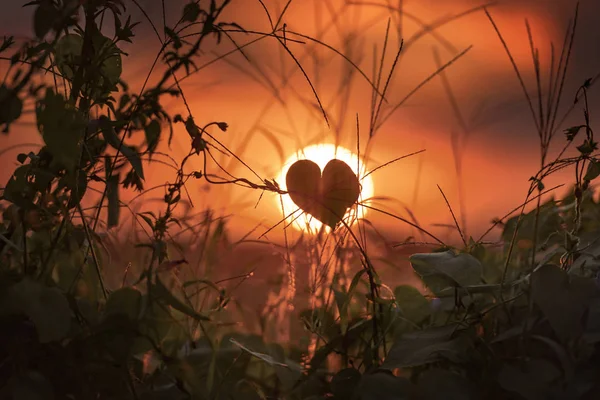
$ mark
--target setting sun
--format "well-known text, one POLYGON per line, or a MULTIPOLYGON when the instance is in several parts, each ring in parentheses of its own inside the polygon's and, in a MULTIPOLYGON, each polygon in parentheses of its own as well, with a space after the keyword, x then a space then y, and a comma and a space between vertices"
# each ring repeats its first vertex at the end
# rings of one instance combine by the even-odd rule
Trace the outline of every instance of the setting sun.
MULTIPOLYGON (((370 176, 365 176, 367 171, 362 159, 360 161, 357 154, 345 148, 331 144, 319 144, 305 147, 287 159, 282 168, 279 175, 276 179, 283 190, 287 190, 286 181, 286 176, 292 164, 300 160, 310 160, 317 164, 319 168, 323 171, 325 167, 332 159, 336 159, 345 162, 358 177, 361 186, 358 202, 359 205, 349 208, 344 216, 344 221, 350 225, 359 218, 364 218, 367 212, 367 208, 362 206, 369 199, 374 195, 374 188, 373 181, 370 176)), ((289 195, 285 195, 282 199, 283 207, 283 215, 290 216, 287 223, 293 221, 292 225, 297 229, 317 233, 324 224, 306 212, 302 212, 289 195)), ((281 202, 279 197, 276 197, 277 206, 281 209, 281 202)), ((327 226, 325 226, 326 231, 331 229, 327 226)))

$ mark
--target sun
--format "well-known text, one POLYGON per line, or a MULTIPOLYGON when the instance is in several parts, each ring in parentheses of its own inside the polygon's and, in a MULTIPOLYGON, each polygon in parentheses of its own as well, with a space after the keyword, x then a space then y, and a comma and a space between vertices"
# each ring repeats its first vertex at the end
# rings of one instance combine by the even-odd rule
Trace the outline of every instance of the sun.
MULTIPOLYGON (((358 177, 361 185, 361 193, 358 201, 359 205, 349 209, 344 216, 344 221, 350 225, 359 218, 364 218, 368 209, 360 204, 366 203, 374 195, 374 186, 373 181, 370 175, 365 176, 367 171, 362 159, 360 161, 357 154, 345 148, 331 144, 318 144, 305 147, 287 159, 284 164, 276 180, 282 190, 287 190, 286 185, 286 175, 291 165, 297 161, 305 159, 310 160, 316 163, 322 171, 328 162, 333 159, 337 159, 345 162, 358 177)), ((300 210, 294 213, 298 208, 289 195, 285 195, 280 198, 278 195, 275 199, 280 210, 283 202, 283 214, 286 216, 295 213, 288 218, 288 222, 294 220, 292 224, 296 229, 312 233, 318 233, 323 225, 320 221, 308 214, 300 210)), ((330 230, 329 226, 325 226, 326 231, 330 230)))

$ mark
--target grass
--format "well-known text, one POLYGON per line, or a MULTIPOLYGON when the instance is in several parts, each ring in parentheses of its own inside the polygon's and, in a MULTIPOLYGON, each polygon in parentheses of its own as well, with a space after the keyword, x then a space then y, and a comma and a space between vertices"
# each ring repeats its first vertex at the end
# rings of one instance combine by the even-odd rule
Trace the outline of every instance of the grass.
POLYGON ((167 23, 164 3, 162 25, 153 22, 140 3, 132 2, 162 46, 138 94, 121 81, 122 43, 133 40, 136 27, 127 17, 129 9, 118 0, 85 3, 34 2, 34 38, 21 48, 5 39, 0 56, 7 63, 16 54, 0 87, 0 122, 8 128, 33 113, 45 145, 36 152, 19 154, 16 171, 3 189, 0 295, 2 398, 97 398, 273 398, 302 399, 441 398, 452 394, 466 398, 549 398, 550 390, 567 398, 591 398, 600 387, 592 378, 598 371, 597 209, 591 183, 600 173, 587 96, 596 78, 585 80, 575 95, 585 111, 582 124, 565 128, 560 111, 572 112, 576 107, 562 104, 577 19, 569 26, 558 60, 553 49, 546 76, 528 23, 527 29, 534 69, 535 89, 531 94, 487 4, 426 24, 400 7, 359 2, 310 1, 317 15, 315 35, 309 36, 284 23, 296 2, 272 4, 256 0, 270 26, 262 32, 225 21, 230 2, 187 2, 175 24, 167 23), (426 86, 440 81, 457 124, 450 138, 459 195, 457 208, 439 184, 440 203, 448 208, 448 236, 422 226, 409 206, 386 198, 358 199, 370 212, 407 227, 412 233, 404 242, 392 243, 373 220, 341 221, 336 230, 311 235, 293 230, 285 214, 279 223, 261 220, 242 238, 232 230, 241 217, 234 201, 225 207, 208 197, 199 201, 191 190, 193 182, 234 195, 260 194, 261 207, 274 207, 285 191, 253 165, 260 160, 249 145, 263 136, 282 160, 289 141, 300 147, 326 140, 355 149, 370 167, 366 174, 394 168, 417 151, 377 164, 376 139, 392 116, 426 86), (514 68, 539 136, 540 164, 523 203, 498 220, 476 241, 467 229, 467 209, 463 183, 463 156, 473 131, 455 94, 448 71, 472 48, 456 49, 435 30, 474 13, 486 14, 514 68), (232 125, 194 112, 186 85, 192 76, 219 62, 260 85, 271 97, 236 144, 228 138, 232 125), (445 60, 434 50, 436 67, 404 94, 394 88, 411 46, 429 34, 451 55, 445 60), (576 181, 563 199, 551 198, 557 188, 543 185, 549 176, 565 168, 574 168, 576 181), (381 15, 389 16, 384 34, 369 60, 362 36, 381 15), (402 266, 401 254, 408 254, 414 286, 385 277, 385 268, 402 266), (190 144, 180 159, 154 145, 171 141, 170 135, 183 136, 190 144), (279 53, 273 62, 257 62, 253 45, 269 40, 279 53), (148 165, 168 171, 168 182, 148 188, 148 165), (367 113, 357 113, 355 88, 370 87, 367 113), (382 8, 375 20, 358 24, 360 7, 382 8), (552 158, 550 150, 561 128, 566 135, 565 148, 552 158), (403 39, 405 18, 423 26, 413 36, 403 39), (164 107, 170 97, 182 102, 181 115, 164 107), (501 230, 500 243, 484 241, 495 227, 501 230), (321 75, 330 68, 341 71, 335 83, 321 75), (76 9, 86 20, 82 27, 70 18, 76 9), (118 21, 111 32, 103 24, 110 20, 118 21), (55 25, 46 24, 46 15, 56 15, 55 25), (270 121, 274 113, 289 126, 270 121))

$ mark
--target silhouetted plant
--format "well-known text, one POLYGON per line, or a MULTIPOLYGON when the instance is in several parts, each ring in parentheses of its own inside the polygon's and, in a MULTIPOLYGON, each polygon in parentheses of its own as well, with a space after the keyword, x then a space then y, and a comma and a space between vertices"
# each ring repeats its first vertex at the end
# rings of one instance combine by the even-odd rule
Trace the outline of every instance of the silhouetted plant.
MULTIPOLYGON (((157 84, 134 94, 120 77, 125 56, 119 45, 133 40, 135 28, 123 0, 37 0, 26 4, 34 8, 34 38, 17 46, 13 37, 2 39, 0 58, 8 63, 8 72, 0 87, 0 122, 6 135, 23 116, 24 107, 34 101, 36 127, 45 142, 40 151, 18 154, 18 165, 2 191, 3 209, 0 240, 0 397, 19 399, 189 399, 380 399, 592 399, 599 390, 600 309, 598 223, 600 204, 592 195, 591 182, 600 175, 600 165, 586 96, 595 79, 585 80, 575 98, 584 102, 584 122, 564 131, 568 146, 585 134, 575 156, 565 157, 565 150, 549 163, 549 145, 560 125, 557 116, 574 30, 568 34, 561 61, 552 74, 546 109, 542 103, 539 58, 531 40, 540 104, 538 115, 529 99, 540 139, 542 169, 533 177, 525 202, 492 225, 502 227, 502 248, 487 247, 482 240, 464 237, 461 249, 448 246, 416 224, 389 214, 440 241, 432 252, 410 257, 412 268, 428 290, 424 293, 407 284, 390 289, 381 281, 365 248, 338 214, 357 199, 357 178, 351 175, 342 206, 320 192, 326 206, 303 203, 303 210, 317 214, 333 231, 330 236, 340 240, 335 250, 358 266, 347 286, 333 280, 330 298, 318 309, 303 310, 300 315, 306 331, 320 338, 313 355, 306 360, 304 348, 265 342, 262 337, 221 327, 216 323, 232 301, 227 289, 207 277, 172 273, 183 269, 189 261, 169 253, 178 241, 169 237, 173 229, 192 230, 201 247, 200 259, 210 263, 219 257, 219 245, 230 250, 226 221, 206 212, 197 231, 174 211, 184 202, 186 181, 201 178, 212 184, 234 184, 284 195, 275 181, 262 180, 258 183, 242 178, 223 179, 206 172, 216 140, 211 131, 226 132, 227 122, 197 123, 188 107, 188 116, 172 115, 163 108, 164 96, 185 97, 174 74, 183 69, 189 75, 199 68, 196 61, 207 38, 230 38, 231 30, 247 34, 238 24, 220 21, 229 1, 188 1, 176 26, 166 28, 159 57, 167 67, 157 84), (158 142, 172 139, 174 123, 184 124, 191 146, 165 189, 162 212, 142 211, 133 217, 151 233, 134 244, 148 253, 147 262, 120 286, 105 284, 103 249, 107 242, 97 227, 115 228, 122 222, 120 189, 145 190, 144 156, 156 157, 158 142), (574 165, 577 178, 572 192, 563 199, 542 201, 546 176, 574 165), (90 217, 82 204, 96 190, 101 196, 90 217), (188 159, 202 156, 204 170, 185 172, 188 159), (101 24, 103 18, 113 17, 114 36, 104 36, 101 24), (143 145, 134 145, 133 134, 143 135, 143 145), (523 211, 531 201, 539 202, 532 211, 523 211)), ((389 76, 382 80, 383 58, 374 83, 369 138, 413 92, 382 116, 385 93, 403 47, 399 48, 389 76)), ((274 37, 306 77, 308 75, 286 45, 295 37, 310 38, 287 30, 269 16, 272 32, 252 34, 274 37)), ((466 49, 416 87, 415 91, 464 54, 466 49)), ((330 122, 313 85, 308 80, 326 122, 330 122)), ((301 195, 322 190, 299 187, 301 195)))

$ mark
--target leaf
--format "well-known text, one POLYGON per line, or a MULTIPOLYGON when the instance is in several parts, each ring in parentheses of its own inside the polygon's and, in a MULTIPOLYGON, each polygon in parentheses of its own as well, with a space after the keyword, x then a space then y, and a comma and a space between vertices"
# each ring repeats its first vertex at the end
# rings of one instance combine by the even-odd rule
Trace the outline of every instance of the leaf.
POLYGON ((200 130, 198 127, 195 123, 193 117, 190 115, 185 121, 185 126, 186 130, 192 139, 202 135, 201 134, 200 130))
POLYGON ((533 177, 530 177, 529 181, 531 181, 535 183, 538 191, 540 191, 540 192, 544 190, 545 186, 541 180, 537 178, 532 176, 533 177))
MULTIPOLYGON (((571 357, 566 348, 554 340, 550 338, 540 335, 531 335, 531 338, 539 341, 543 343, 549 347, 553 352, 556 357, 556 359, 560 361, 566 381, 572 381, 572 379, 575 374, 573 362, 571 361, 571 357)), ((560 375, 560 371, 556 373, 553 373, 553 379, 558 377, 560 375)), ((536 374, 540 368, 535 367, 536 374)), ((552 363, 552 368, 556 369, 552 363)))
POLYGON ((583 317, 590 301, 598 293, 598 289, 592 280, 568 274, 555 265, 547 264, 535 270, 532 274, 532 295, 534 303, 538 305, 554 330, 561 340, 567 340, 578 336, 583 333, 584 325, 583 317))
POLYGON ((151 218, 143 213, 139 213, 138 216, 140 216, 146 223, 150 228, 153 232, 154 230, 154 223, 151 218))
POLYGON ((175 328, 177 324, 169 308, 164 305, 157 302, 150 302, 146 296, 143 296, 142 303, 148 305, 143 308, 143 313, 139 323, 139 331, 142 336, 137 338, 132 350, 132 354, 141 354, 154 349, 154 347, 151 343, 161 346, 166 340, 171 330, 175 328))
POLYGON ((370 327, 369 319, 362 319, 353 325, 350 326, 346 333, 338 335, 333 338, 317 349, 309 363, 307 372, 303 374, 301 378, 296 385, 297 386, 311 377, 323 363, 334 351, 345 343, 350 343, 354 340, 358 340, 370 327))
POLYGON ((4 52, 6 50, 15 44, 14 36, 3 36, 2 44, 0 44, 0 53, 4 52))
POLYGON ((80 160, 81 147, 84 133, 87 123, 82 113, 73 107, 65 100, 61 94, 55 94, 51 88, 47 88, 45 98, 38 102, 36 109, 37 122, 38 128, 46 144, 47 148, 54 158, 70 171, 73 171, 78 164, 80 160))
POLYGON ((101 82, 101 86, 110 91, 117 84, 122 73, 122 65, 121 52, 111 39, 97 32, 93 37, 94 50, 96 55, 101 61, 100 66, 101 82))
POLYGON ((241 349, 247 352, 253 356, 262 360, 270 365, 275 366, 279 366, 289 368, 288 364, 281 363, 277 361, 270 355, 253 351, 243 345, 239 342, 233 338, 230 338, 230 342, 232 343, 241 349))
POLYGON ((335 375, 333 377, 331 381, 331 391, 335 399, 351 399, 357 387, 360 382, 362 375, 357 369, 353 368, 345 368, 340 371, 335 375))
POLYGON ((419 374, 418 381, 418 385, 425 400, 463 400, 476 399, 473 395, 470 382, 465 378, 451 371, 438 368, 431 368, 419 374))
POLYGON ((131 16, 128 17, 125 23, 125 26, 121 27, 120 19, 116 18, 115 21, 119 21, 119 23, 115 25, 116 36, 119 41, 124 41, 132 43, 131 37, 132 38, 134 37, 133 28, 139 24, 139 22, 133 23, 131 21, 131 16))
POLYGON ((197 1, 191 1, 184 7, 183 12, 182 21, 185 22, 192 22, 190 23, 196 22, 200 14, 201 10, 199 5, 197 1))
POLYGON ((518 367, 510 364, 504 364, 498 373, 497 380, 501 387, 507 391, 517 393, 527 400, 543 400, 551 398, 552 389, 551 391, 550 383, 560 376, 560 372, 549 361, 541 359, 533 359, 523 363, 522 367, 518 367))
POLYGON ((585 139, 583 144, 579 146, 577 146, 577 150, 579 150, 582 155, 587 156, 594 152, 597 148, 597 143, 590 139, 585 139))
POLYGON ((55 63, 59 71, 64 78, 70 80, 74 78, 76 68, 81 62, 81 56, 83 45, 83 39, 81 35, 75 34, 68 34, 61 37, 56 44, 54 51, 55 53, 55 63))
POLYGON ((431 313, 431 306, 429 301, 415 288, 409 285, 400 285, 394 289, 394 296, 405 318, 416 324, 421 323, 429 317, 431 313))
POLYGON ((71 192, 69 202, 68 204, 69 208, 73 208, 77 206, 80 202, 85 194, 87 187, 87 175, 84 169, 80 169, 75 172, 71 173, 64 177, 66 185, 71 192))
POLYGON ((141 159, 138 153, 133 148, 121 143, 121 139, 117 135, 114 128, 113 123, 107 116, 101 116, 98 121, 102 134, 107 143, 115 149, 120 151, 128 160, 135 171, 141 179, 144 179, 144 174, 141 159))
POLYGON ((168 288, 164 285, 158 276, 156 276, 156 280, 152 285, 152 290, 153 294, 155 294, 157 298, 163 300, 165 304, 170 306, 176 310, 198 321, 208 321, 211 319, 207 316, 197 312, 191 307, 185 304, 171 293, 168 288))
POLYGON ((7 87, 2 83, 0 86, 0 125, 6 125, 2 132, 7 133, 9 130, 10 124, 18 120, 21 115, 23 106, 21 100, 15 92, 7 87))
POLYGON ((429 364, 446 359, 457 363, 465 360, 468 356, 467 351, 470 346, 470 342, 460 330, 454 325, 448 325, 440 327, 432 328, 403 334, 400 338, 395 341, 390 350, 381 368, 392 370, 396 368, 414 367, 429 364))
POLYGON ((182 47, 182 42, 178 35, 176 34, 174 30, 170 28, 165 26, 164 30, 167 35, 172 42, 175 49, 178 49, 182 47))
POLYGON ((196 279, 184 282, 182 286, 185 288, 189 287, 193 285, 205 285, 200 289, 195 290, 198 292, 204 289, 205 288, 212 288, 215 292, 220 293, 222 289, 213 282, 207 279, 201 279, 203 278, 199 279, 196 279))
POLYGON ((41 1, 39 6, 36 9, 34 13, 34 30, 36 35, 38 39, 43 39, 46 35, 52 28, 53 24, 61 17, 58 11, 55 7, 53 1, 41 1))
POLYGON ((303 210, 333 229, 343 218, 347 210, 357 201, 360 194, 360 184, 354 172, 344 161, 333 159, 326 164, 322 174, 318 165, 311 160, 298 160, 289 169, 286 175, 286 187, 293 202, 303 210))
POLYGON ((375 371, 377 372, 363 375, 356 393, 357 399, 364 400, 409 400, 415 398, 416 388, 407 378, 397 377, 386 371, 375 371))
POLYGON ((470 254, 464 253, 456 254, 452 249, 444 252, 424 254, 414 254, 409 259, 414 270, 420 277, 428 288, 438 297, 443 290, 452 287, 461 287, 478 284, 482 283, 482 267, 480 262, 470 254))
POLYGON ((108 212, 108 219, 107 224, 109 229, 113 227, 118 226, 119 222, 120 211, 119 190, 119 175, 111 175, 106 181, 107 190, 108 212))
POLYGON ((48 380, 48 379, 38 372, 32 370, 28 370, 23 375, 17 376, 13 384, 12 393, 12 400, 53 400, 55 397, 52 385, 48 380))
POLYGON ((600 175, 600 164, 598 161, 591 159, 586 173, 584 177, 584 180, 591 181, 593 180, 600 175))
POLYGON ((8 288, 0 308, 1 312, 6 312, 10 314, 22 313, 28 316, 36 327, 39 341, 43 343, 58 341, 66 337, 70 330, 72 316, 68 301, 61 291, 56 288, 47 287, 38 282, 34 281, 29 278, 24 279, 8 288))
POLYGON ((348 309, 353 297, 357 287, 363 274, 366 273, 366 269, 360 269, 354 276, 348 288, 348 292, 345 296, 342 303, 338 304, 340 319, 340 327, 342 332, 346 332, 348 327, 348 309))
POLYGON ((7 183, 2 195, 4 199, 22 208, 26 209, 32 207, 35 194, 34 186, 29 184, 30 169, 30 165, 23 165, 15 169, 15 170, 7 183))
MULTIPOLYGON (((115 86, 118 82, 122 72, 122 63, 120 51, 113 41, 97 31, 92 38, 92 43, 95 58, 92 63, 99 66, 99 68, 86 71, 87 75, 94 71, 100 76, 86 76, 87 80, 97 83, 97 87, 92 88, 92 97, 97 98, 113 90, 115 86)), ((81 35, 77 34, 67 34, 60 38, 55 48, 55 62, 60 72, 66 79, 71 80, 75 77, 75 71, 80 67, 84 41, 81 35)), ((84 86, 83 91, 89 91, 88 87, 84 86)))
POLYGON ((579 126, 574 126, 566 129, 565 128, 564 133, 566 136, 568 141, 572 141, 578 133, 582 128, 585 128, 585 125, 577 125, 579 126))
POLYGON ((146 125, 144 129, 146 141, 148 149, 148 152, 153 153, 158 145, 158 140, 160 136, 161 130, 160 122, 154 119, 147 125, 146 125))
MULTIPOLYGON (((531 242, 537 225, 538 238, 540 242, 546 241, 549 236, 554 233, 562 230, 561 225, 563 222, 555 200, 550 200, 540 206, 539 211, 539 216, 535 209, 528 213, 521 216, 516 239, 518 244, 519 241, 526 241, 531 242)), ((520 217, 517 215, 505 222, 502 238, 505 243, 510 243, 520 217)), ((553 244, 548 240, 547 245, 553 244)))
POLYGON ((124 287, 111 293, 107 300, 104 313, 105 317, 113 315, 126 315, 130 320, 134 321, 138 319, 140 315, 142 304, 142 295, 140 291, 132 287, 124 287))

